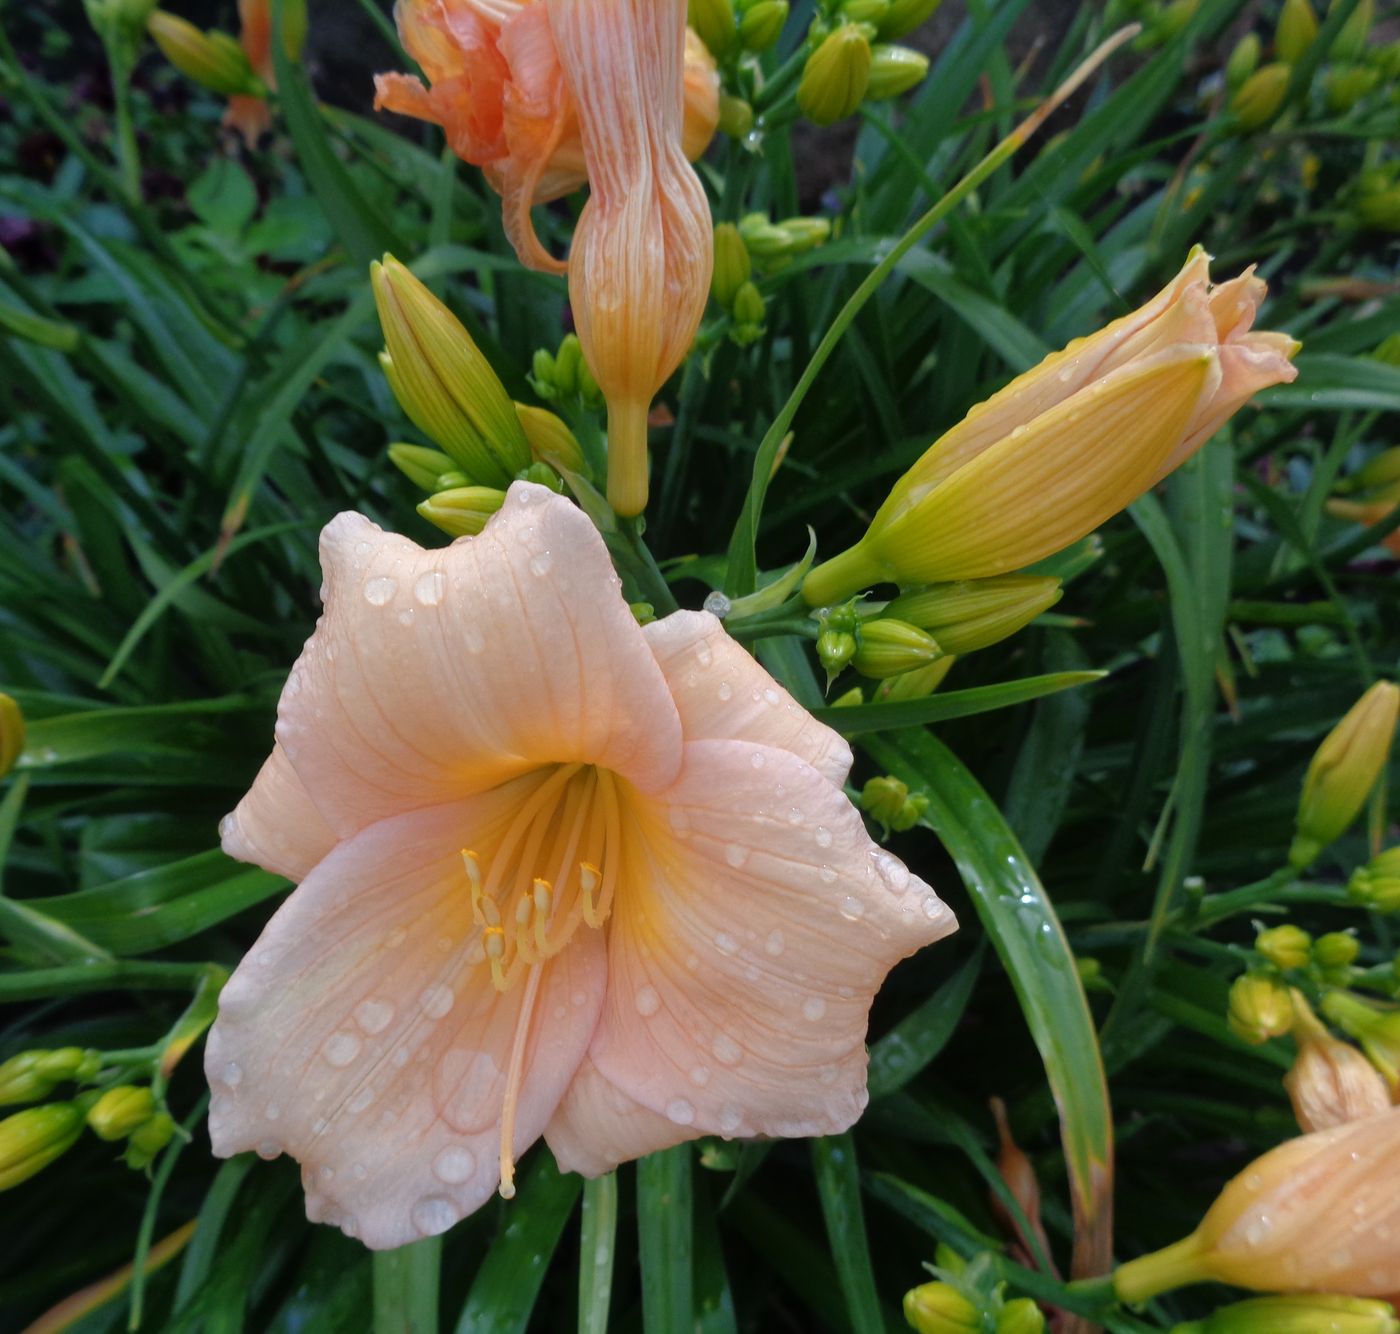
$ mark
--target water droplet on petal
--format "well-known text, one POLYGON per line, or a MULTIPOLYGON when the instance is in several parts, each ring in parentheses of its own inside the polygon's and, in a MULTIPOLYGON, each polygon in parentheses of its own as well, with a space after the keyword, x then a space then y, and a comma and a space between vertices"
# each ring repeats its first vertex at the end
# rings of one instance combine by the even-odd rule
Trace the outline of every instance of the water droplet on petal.
POLYGON ((826 1002, 820 997, 813 996, 808 998, 803 1002, 802 1011, 804 1016, 808 1021, 816 1022, 823 1018, 827 1010, 826 1002))
POLYGON ((848 895, 843 898, 839 907, 839 911, 843 918, 853 921, 857 920, 863 916, 865 911, 865 906, 859 899, 848 895))
POLYGON ((921 906, 924 913, 929 919, 936 919, 944 913, 944 906, 937 896, 929 893, 922 901, 921 906))
POLYGON ((729 1104, 725 1104, 720 1110, 718 1117, 718 1125, 722 1134, 732 1134, 739 1129, 742 1123, 742 1114, 739 1109, 729 1104))
POLYGON ((666 1116, 675 1123, 681 1125, 689 1125, 695 1120, 695 1107, 688 1101, 678 1097, 667 1104, 666 1111, 666 1116))
POLYGON ((411 626, 415 618, 415 613, 413 608, 409 607, 401 610, 398 614, 397 618, 400 624, 406 627, 411 626))
POLYGON ((689 1075, 690 1080, 698 1087, 703 1087, 708 1084, 711 1077, 711 1072, 709 1068, 703 1065, 697 1065, 690 1070, 689 1075))
POLYGON ((659 995, 653 987, 647 985, 638 989, 634 996, 634 1005, 637 1013, 646 1018, 656 1014, 661 1007, 661 1001, 659 995))
POLYGON ((780 930, 775 929, 769 933, 765 942, 764 949, 768 956, 777 957, 783 953, 785 946, 785 940, 783 934, 780 930))
POLYGON ((260 1142, 256 1147, 256 1151, 259 1157, 268 1160, 276 1159, 281 1152, 280 1146, 275 1142, 269 1140, 260 1142))
POLYGON ((884 851, 877 851, 872 855, 875 868, 885 885, 893 893, 903 893, 907 888, 911 878, 909 871, 897 858, 884 851))
POLYGON ((372 1088, 366 1086, 359 1089, 349 1100, 346 1104, 346 1111, 353 1115, 362 1112, 374 1102, 375 1094, 372 1088))
POLYGON ((833 841, 833 836, 831 830, 824 826, 818 825, 814 832, 814 839, 818 846, 824 848, 830 847, 833 841))
POLYGON ((726 702, 731 699, 733 692, 732 685, 727 681, 720 684, 717 691, 717 695, 721 702, 726 702))
POLYGON ((831 884, 835 882, 837 878, 837 873, 834 868, 824 863, 819 870, 819 877, 823 883, 831 884))
POLYGON ((730 866, 737 869, 745 864, 749 856, 749 849, 740 844, 728 844, 725 849, 725 859, 730 866))
POLYGON ((552 556, 550 552, 545 551, 536 554, 529 560, 529 569, 535 576, 545 576, 552 567, 552 556))
POLYGON ((411 1211, 411 1220, 415 1228, 424 1236, 432 1236, 441 1234, 451 1227, 458 1217, 458 1210, 450 1200, 439 1196, 432 1196, 421 1199, 414 1204, 411 1211))
POLYGON ((433 1159, 432 1168, 433 1173, 446 1184, 462 1184, 471 1178, 475 1170, 475 1157, 471 1151, 462 1146, 452 1145, 441 1150, 433 1159))
POLYGON ((223 1080, 230 1088, 237 1087, 243 1077, 243 1071, 241 1065, 235 1061, 230 1061, 225 1066, 223 1072, 223 1080))
POLYGON ((712 1053, 721 1064, 732 1066, 738 1063, 742 1056, 742 1048, 731 1036, 722 1032, 716 1035, 711 1045, 712 1053))
POLYGON ((344 1067, 349 1065, 359 1053, 361 1046, 360 1038, 346 1030, 334 1034, 326 1043, 323 1049, 323 1054, 327 1062, 334 1067, 344 1067))
POLYGON ((764 767, 766 760, 762 752, 754 751, 750 757, 751 768, 760 769, 764 767))
POLYGON ((696 644, 695 657, 698 664, 702 668, 710 666, 714 657, 707 641, 701 640, 696 644))
POLYGON ((265 1118, 270 1121, 275 1121, 279 1119, 281 1114, 281 1110, 279 1105, 275 1103, 268 1103, 265 1109, 265 1118))
POLYGON ((234 815, 231 813, 224 816, 220 821, 218 827, 218 832, 220 839, 226 839, 233 833, 237 823, 234 815))
POLYGON ((434 1020, 444 1017, 452 1010, 455 1002, 455 995, 449 986, 437 986, 423 991, 420 1001, 424 1013, 427 1018, 434 1020))
POLYGON ((363 594, 367 602, 374 606, 384 606, 392 599, 397 589, 397 580, 387 576, 380 576, 369 580, 364 584, 363 594))
POLYGON ((716 947, 724 954, 732 955, 738 951, 738 943, 732 935, 724 932, 718 932, 714 938, 716 947))

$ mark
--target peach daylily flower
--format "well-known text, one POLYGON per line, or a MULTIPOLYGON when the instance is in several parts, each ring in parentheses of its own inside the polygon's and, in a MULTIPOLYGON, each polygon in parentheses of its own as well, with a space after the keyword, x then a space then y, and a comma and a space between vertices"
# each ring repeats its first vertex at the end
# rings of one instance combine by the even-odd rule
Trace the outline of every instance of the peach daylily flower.
POLYGON ((852 759, 847 743, 800 708, 708 613, 681 612, 640 628, 623 600, 601 538, 572 502, 519 481, 481 535, 432 552, 343 513, 321 535, 325 609, 280 698, 275 750, 222 831, 224 850, 300 882, 227 984, 206 1053, 214 1152, 290 1153, 302 1163, 308 1212, 379 1249, 440 1232, 513 1182, 514 1160, 542 1134, 563 1168, 597 1175, 627 1159, 704 1134, 794 1136, 834 1133, 852 1124, 866 1103, 864 1038, 871 999, 894 962, 954 929, 953 916, 930 888, 872 842, 842 787, 852 759))

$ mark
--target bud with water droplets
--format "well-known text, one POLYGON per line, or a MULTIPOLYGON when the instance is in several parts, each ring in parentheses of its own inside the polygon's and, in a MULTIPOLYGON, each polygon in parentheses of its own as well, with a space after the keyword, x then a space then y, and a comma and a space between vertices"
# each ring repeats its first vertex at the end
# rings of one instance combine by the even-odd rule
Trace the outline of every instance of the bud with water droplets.
POLYGON ((815 647, 818 658, 828 677, 828 683, 848 665, 854 657, 857 650, 857 642, 853 633, 829 625, 819 633, 815 647))
POLYGON ((755 118, 752 105, 744 99, 722 92, 719 98, 718 121, 718 130, 732 138, 743 138, 752 130, 755 118))
POLYGON ((739 23, 738 34, 740 45, 747 51, 759 53, 769 50, 778 40, 789 15, 789 0, 759 0, 746 8, 739 23))
POLYGON ((1253 73, 1235 92, 1230 102, 1230 110, 1234 113, 1238 127, 1248 132, 1261 128, 1273 120, 1281 109, 1291 76, 1291 65, 1281 62, 1275 62, 1263 66, 1253 73))
POLYGON ((932 16, 941 4, 943 0, 893 0, 877 24, 878 35, 883 39, 897 38, 915 29, 932 16))
POLYGON ((1385 913, 1400 911, 1400 847, 1393 847, 1382 852, 1354 872, 1348 884, 1348 894, 1351 900, 1374 911, 1385 913))
POLYGON ((1221 1307, 1204 1319, 1175 1326, 1171 1334, 1343 1334, 1400 1334, 1400 1324, 1388 1302, 1347 1296, 1309 1293, 1300 1295, 1257 1298, 1221 1307))
POLYGON ((733 48, 737 38, 737 26, 732 0, 688 0, 688 23, 716 59, 724 58, 733 48))
POLYGON ((1262 43, 1257 34, 1250 32, 1241 38, 1232 51, 1226 65, 1225 74, 1227 88, 1233 93, 1258 69, 1261 53, 1262 43))
POLYGON ((831 32, 806 62, 797 92, 797 104, 805 116, 818 125, 830 125, 854 113, 864 99, 867 90, 872 60, 871 44, 858 25, 843 24, 831 32))
POLYGON ((266 96, 267 89, 255 74, 245 51, 238 41, 228 34, 214 30, 206 32, 184 19, 162 10, 156 10, 146 21, 147 30, 169 62, 184 75, 210 91, 223 96, 266 96))
POLYGON ((1275 31, 1275 53, 1278 59, 1290 63, 1295 63, 1301 59, 1317 36, 1319 25, 1317 17, 1309 0, 1284 0, 1275 31))
POLYGON ((406 267, 387 254, 382 263, 371 264, 371 281, 386 344, 381 361, 393 392, 410 419, 449 454, 463 471, 477 483, 505 486, 530 462, 530 451, 510 398, 488 362, 457 319, 406 267))
POLYGON ((928 73, 930 60, 923 53, 910 48, 889 44, 878 44, 872 47, 872 57, 865 99, 872 101, 885 100, 899 96, 918 85, 928 73))
POLYGON ((1393 1095, 1400 1094, 1400 1010, 1380 1008, 1348 992, 1337 990, 1324 994, 1321 1003, 1322 1012, 1343 1031, 1360 1042, 1368 1058, 1385 1079, 1393 1095))
POLYGON ((21 709, 16 701, 8 694, 0 693, 0 779, 12 769, 25 748, 26 730, 21 709))
POLYGON ((970 1300, 950 1284, 942 1282, 929 1282, 906 1292, 903 1303, 903 1310, 907 1323, 920 1334, 980 1334, 983 1328, 982 1314, 970 1300))
POLYGON ((1334 1037, 1312 1012, 1301 992, 1292 992, 1295 1019, 1293 1033, 1298 1045, 1297 1057, 1283 1081, 1301 1130, 1308 1132, 1323 1130, 1386 1111, 1391 1104, 1386 1082, 1369 1060, 1350 1044, 1334 1037))
POLYGON ((517 416, 536 462, 557 466, 588 478, 589 470, 580 444, 566 423, 556 414, 548 410, 516 402, 515 407, 517 416))
POLYGON ((740 288, 749 281, 752 267, 749 251, 736 225, 730 222, 716 224, 714 230, 714 265, 711 284, 711 294, 719 305, 726 310, 730 309, 740 288))
POLYGON ((1400 1107, 1381 1114, 1292 1139, 1254 1161, 1225 1187, 1192 1235, 1153 1254, 1121 1265, 1113 1277, 1119 1300, 1136 1305, 1159 1293, 1191 1283, 1214 1280, 1262 1292, 1343 1292, 1359 1297, 1381 1297, 1400 1291, 1400 1249, 1393 1238, 1400 1235, 1400 1107))
POLYGON ((0 1190, 6 1190, 32 1177, 68 1150, 81 1134, 84 1122, 84 1110, 76 1103, 64 1102, 26 1109, 0 1121, 0 1190))
POLYGON ((874 679, 883 679, 913 670, 942 656, 942 651, 936 640, 924 630, 903 621, 890 618, 864 622, 858 637, 858 647, 851 663, 859 673, 874 679))
POLYGON ((1288 989, 1272 975, 1258 973, 1247 973, 1236 979, 1230 988, 1228 1008, 1228 1024, 1233 1033, 1251 1045, 1259 1045, 1272 1038, 1281 1037, 1290 1030, 1294 1018, 1288 989))
POLYGON ((149 1087, 121 1086, 106 1090, 91 1107, 87 1115, 87 1123, 99 1138, 110 1141, 124 1138, 152 1117, 155 1111, 155 1103, 152 1091, 149 1087))
POLYGON ((489 520, 504 504, 506 493, 502 490, 485 487, 458 487, 437 493, 417 506, 417 512, 425 519, 453 537, 474 536, 482 531, 489 520))
POLYGON ((1305 968, 1311 957, 1312 937, 1294 924, 1284 924, 1261 931, 1256 935, 1255 948, 1270 964, 1282 970, 1305 968))
POLYGON ((1400 688, 1388 681, 1373 684, 1321 743, 1310 764, 1306 775, 1296 823, 1297 831, 1288 855, 1291 866, 1301 868, 1310 865, 1324 848, 1343 834, 1361 811, 1388 759, 1400 711, 1400 688))
POLYGON ((963 654, 990 646, 1014 634, 1061 599, 1061 580, 1050 576, 1008 575, 936 585, 902 594, 887 606, 886 612, 931 632, 946 653, 963 654))

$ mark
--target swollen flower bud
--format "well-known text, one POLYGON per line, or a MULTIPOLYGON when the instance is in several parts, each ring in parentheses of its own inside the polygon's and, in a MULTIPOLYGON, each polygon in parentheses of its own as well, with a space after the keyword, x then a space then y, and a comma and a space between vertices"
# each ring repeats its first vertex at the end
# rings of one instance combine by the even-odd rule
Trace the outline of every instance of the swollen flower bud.
POLYGON ((1281 108, 1291 76, 1291 65, 1281 62, 1275 62, 1263 66, 1254 72, 1236 91, 1230 102, 1230 107, 1240 128, 1247 132, 1261 128, 1273 120, 1281 108))
POLYGON ((33 1176, 68 1150, 81 1134, 84 1118, 82 1109, 74 1103, 64 1102, 26 1109, 0 1121, 0 1190, 6 1190, 33 1176))
POLYGON ((865 97, 869 80, 872 56, 870 43, 859 27, 853 24, 843 24, 831 32, 807 61, 797 91, 797 104, 805 116, 818 125, 829 125, 854 113, 865 97))
POLYGON ((906 1292, 903 1303, 904 1316, 908 1324, 920 1334, 979 1334, 983 1327, 982 1314, 963 1294, 949 1284, 941 1282, 929 1282, 906 1292))
POLYGON ((1319 25, 1317 17, 1309 0, 1284 0, 1275 31, 1275 53, 1278 59, 1290 63, 1295 63, 1301 59, 1317 36, 1319 25))
POLYGON ((996 1317, 995 1334, 1042 1334, 1046 1327, 1045 1316, 1033 1299, 1022 1297, 1005 1302, 996 1317))
POLYGON ((96 1075, 101 1066, 101 1055, 94 1050, 70 1047, 54 1050, 33 1050, 20 1053, 0 1065, 0 1106, 41 1100, 48 1096, 57 1085, 67 1081, 84 1082, 96 1075))
POLYGON ((858 638, 858 646, 851 663, 858 672, 874 679, 883 679, 914 670, 942 656, 942 649, 930 634, 902 620, 883 618, 863 623, 858 638))
POLYGON ((1336 65, 1327 71, 1324 87, 1325 102, 1331 114, 1342 115, 1349 111, 1379 86, 1380 71, 1370 66, 1359 64, 1336 65))
POLYGON ((105 1091, 87 1113, 87 1124, 103 1140, 113 1141, 124 1138, 152 1117, 156 1108, 152 1090, 147 1087, 119 1086, 105 1091))
POLYGON ((1262 44, 1258 35, 1251 31, 1241 38, 1232 51, 1226 65, 1225 74, 1227 88, 1233 93, 1258 69, 1262 44))
POLYGON ((1324 969, 1345 968, 1352 964, 1358 956, 1360 949, 1360 944, 1355 935, 1349 932, 1331 932, 1318 937, 1313 944, 1312 953, 1313 960, 1324 969))
POLYGON ((879 703, 901 702, 926 698, 936 691, 956 661, 956 655, 949 654, 925 666, 882 681, 876 689, 872 702, 879 703))
POLYGON ((1294 924, 1285 924, 1258 932, 1255 942, 1255 948, 1267 962, 1282 970, 1304 968, 1311 958, 1312 937, 1294 924))
POLYGON ((1371 1063, 1355 1047, 1334 1037, 1312 1012, 1300 992, 1292 992, 1295 1017, 1293 1034, 1298 1044, 1297 1057, 1283 1081, 1301 1129, 1308 1133, 1385 1112, 1391 1104, 1386 1082, 1371 1063))
POLYGON ((146 28, 162 52, 174 67, 187 77, 210 91, 223 96, 247 95, 257 97, 266 95, 267 89, 257 77, 243 48, 233 36, 214 30, 205 32, 186 20, 163 10, 155 10, 146 21, 146 28))
POLYGON ((815 645, 817 656, 827 675, 829 682, 853 660, 857 650, 857 643, 854 634, 846 630, 830 627, 821 631, 815 645))
POLYGON ((1348 894, 1353 901, 1377 912, 1388 913, 1400 910, 1400 846, 1382 851, 1368 863, 1354 872, 1348 884, 1348 894))
POLYGON ((416 507, 418 514, 452 537, 474 536, 482 531, 489 520, 504 504, 506 493, 499 489, 469 486, 454 488, 436 493, 416 507))
POLYGON ((1294 867, 1310 866, 1322 849, 1342 835, 1356 818, 1386 764, 1400 713, 1400 687, 1388 682, 1373 684, 1322 742, 1309 765, 1304 783, 1289 860, 1294 867))
POLYGON ((9 694, 0 693, 0 779, 14 767, 25 747, 26 731, 22 713, 17 702, 9 694))
POLYGON ((903 594, 888 605, 886 612, 931 632, 946 653, 963 654, 989 646, 1015 634, 1061 598, 1061 580, 1049 576, 1010 575, 939 585, 903 594))
POLYGON ((389 445, 387 452, 390 459, 411 483, 422 490, 431 492, 441 488, 440 478, 457 470, 457 465, 451 457, 439 450, 407 443, 398 443, 389 445))
POLYGON ((582 447, 566 423, 556 414, 548 410, 516 402, 515 407, 516 413, 536 462, 557 465, 567 471, 588 477, 589 471, 582 447))
POLYGON ((458 320, 406 267, 390 255, 371 265, 372 286, 388 352, 381 360, 391 387, 408 417, 449 454, 463 471, 475 481, 504 486, 530 462, 530 451, 509 397, 488 362, 458 320))
POLYGON ((688 23, 716 59, 721 59, 730 52, 735 43, 737 35, 736 20, 732 0, 688 0, 688 23))
MULTIPOLYGON (((1163 1250, 1120 1266, 1113 1278, 1119 1300, 1136 1305, 1163 1291, 1208 1279, 1264 1292, 1343 1292, 1359 1297, 1381 1297, 1400 1290, 1400 1250, 1393 1239, 1400 1234, 1400 1107, 1377 1115, 1290 1140, 1254 1161, 1226 1186, 1193 1234, 1163 1250)), ((1315 1323, 1308 1331, 1329 1328, 1315 1323)))
POLYGON ((175 1124, 169 1113, 159 1112, 137 1127, 130 1135, 124 1159, 128 1166, 137 1170, 145 1169, 174 1136, 175 1124))
POLYGON ((1400 1324, 1388 1302, 1346 1296, 1308 1293, 1299 1295, 1256 1298, 1219 1308, 1205 1319, 1176 1326, 1171 1334, 1322 1334, 1400 1334, 1400 1324))
POLYGON ((718 129, 731 138, 741 138, 749 133, 754 123, 754 113, 752 105, 744 99, 721 92, 718 105, 718 129))
POLYGON ((928 808, 929 800, 925 794, 910 794, 907 785, 895 777, 887 775, 872 778, 864 785, 859 802, 861 808, 888 830, 903 832, 913 828, 928 808))
POLYGON ((878 44, 872 47, 872 56, 866 95, 867 100, 873 101, 890 99, 901 95, 916 86, 927 74, 930 62, 927 56, 913 49, 891 44, 878 44))
POLYGON ((1330 53, 1333 59, 1341 61, 1356 61, 1365 54, 1368 40, 1375 16, 1374 0, 1360 0, 1333 42, 1330 53))
POLYGON ((726 310, 730 309, 740 288, 749 281, 752 267, 749 250, 734 222, 717 223, 714 230, 714 266, 711 284, 711 294, 719 305, 726 310))
POLYGON ((943 0, 893 0, 877 24, 878 34, 883 39, 897 38, 906 34, 919 26, 932 16, 943 0))
POLYGON ((1359 1041, 1368 1058, 1385 1079, 1392 1093, 1400 1093, 1400 1009, 1380 1009, 1347 992, 1337 990, 1326 993, 1320 1002, 1323 1013, 1342 1030, 1359 1041))
POLYGON ((769 50, 778 40, 789 15, 789 0, 759 0, 746 9, 739 23, 738 32, 740 45, 747 51, 759 53, 769 50))
POLYGON ((1286 1034, 1292 1026, 1293 1011, 1288 989, 1280 982, 1267 974, 1244 974, 1235 980, 1229 991, 1228 1020, 1230 1029, 1245 1042, 1255 1045, 1286 1034))

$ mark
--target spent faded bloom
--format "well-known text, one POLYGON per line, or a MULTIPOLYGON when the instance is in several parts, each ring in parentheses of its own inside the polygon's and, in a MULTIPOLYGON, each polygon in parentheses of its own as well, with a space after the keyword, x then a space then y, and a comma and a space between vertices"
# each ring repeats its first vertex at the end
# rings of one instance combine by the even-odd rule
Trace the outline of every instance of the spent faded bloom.
POLYGON ((1312 1012, 1301 992, 1292 991, 1294 1019, 1293 1035, 1298 1043, 1297 1057, 1283 1081, 1301 1129, 1306 1132, 1322 1130, 1386 1111, 1392 1105, 1386 1082, 1374 1065, 1355 1047, 1334 1037, 1312 1012))
MULTIPOLYGON (((277 87, 272 46, 273 36, 270 0, 238 0, 240 23, 240 43, 253 73, 266 89, 274 91, 277 87)), ((240 93, 230 97, 223 123, 236 129, 251 148, 271 126, 271 112, 265 97, 250 93, 240 93)), ((290 59, 297 60, 304 44, 307 28, 306 0, 283 0, 281 40, 290 59)))
POLYGON ((1289 1141, 1262 1156, 1227 1184, 1194 1233, 1169 1247, 1121 1266, 1113 1277, 1119 1299, 1136 1304, 1160 1292, 1191 1283, 1215 1281, 1260 1291, 1345 1293, 1358 1297, 1383 1296, 1400 1291, 1400 1190, 1400 1107, 1289 1141))
POLYGON ((224 849, 300 882, 224 989, 206 1053, 215 1152, 290 1153, 302 1163, 309 1216, 333 1222, 377 1248, 441 1231, 512 1183, 515 1158, 543 1134, 563 1168, 597 1175, 624 1160, 704 1134, 800 1136, 844 1129, 865 1106, 867 1009, 889 967, 955 926, 938 896, 872 842, 842 788, 852 760, 847 743, 800 708, 708 613, 679 612, 641 628, 623 600, 601 539, 578 508, 542 487, 517 482, 483 533, 428 552, 354 514, 339 515, 322 534, 325 612, 283 689, 274 752, 223 830, 224 849))
POLYGON ((810 572, 802 591, 811 605, 830 604, 877 582, 940 582, 988 577, 1020 569, 1073 543, 1096 528, 1185 461, 1257 392, 1297 376, 1289 360, 1299 345, 1285 334, 1253 331, 1252 325, 1267 288, 1252 272, 1212 287, 1205 253, 1198 248, 1170 284, 1141 308, 1050 356, 984 402, 935 442, 892 489, 860 543, 810 572))

